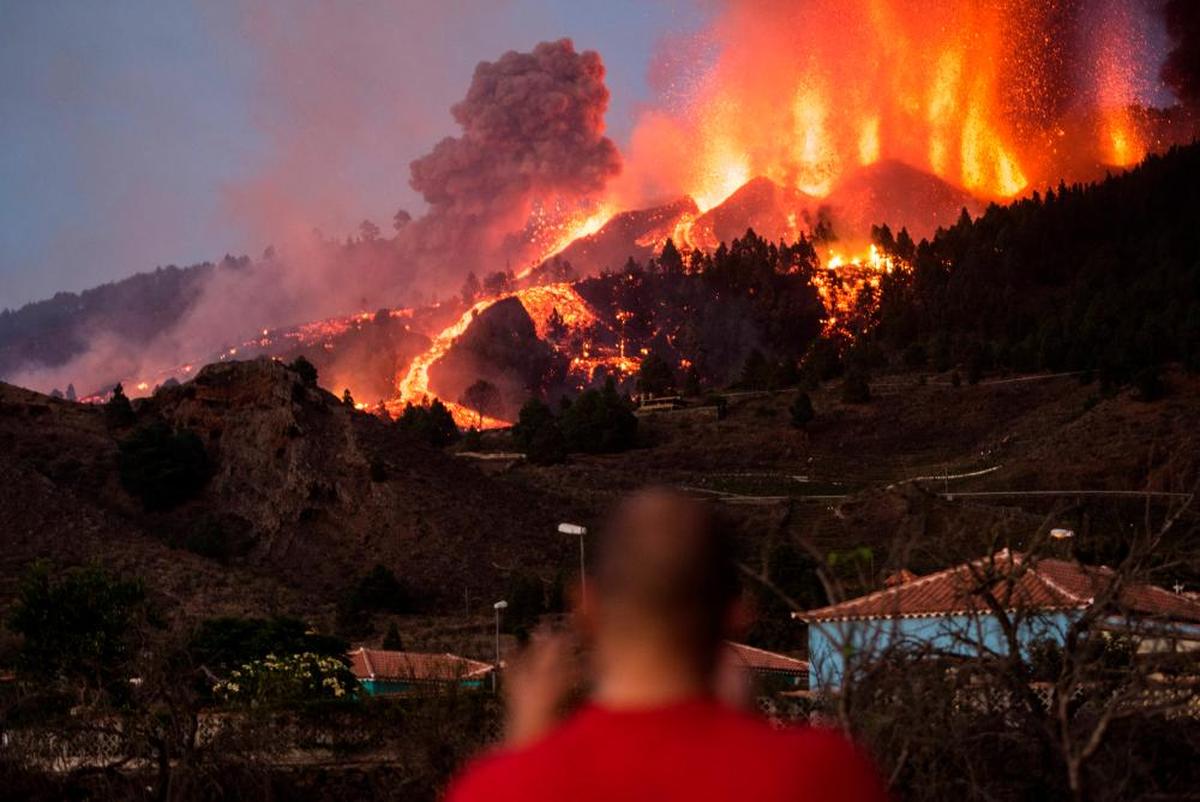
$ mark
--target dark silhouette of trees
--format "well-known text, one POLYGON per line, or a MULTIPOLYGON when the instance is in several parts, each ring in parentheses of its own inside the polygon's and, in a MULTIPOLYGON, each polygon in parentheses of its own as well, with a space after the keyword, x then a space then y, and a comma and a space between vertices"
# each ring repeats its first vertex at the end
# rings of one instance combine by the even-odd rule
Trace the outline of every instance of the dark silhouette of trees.
POLYGON ((1143 368, 1177 360, 1194 369, 1200 365, 1200 227, 1200 199, 1193 190, 1200 178, 1200 144, 1150 157, 1134 170, 1093 185, 1060 185, 1005 206, 992 205, 977 221, 967 216, 913 248, 909 238, 892 237, 886 226, 874 229, 876 243, 887 252, 903 256, 904 264, 881 281, 878 328, 867 337, 903 353, 919 345, 940 372, 962 364, 969 382, 995 367, 1020 371, 1096 370, 1103 385, 1130 383, 1143 368))
POLYGON ((501 393, 495 385, 482 378, 477 380, 467 387, 459 401, 460 404, 476 411, 478 415, 478 424, 482 426, 483 418, 493 415, 497 412, 502 402, 501 393))
POLYGON ((359 233, 361 241, 367 243, 372 243, 378 240, 381 232, 379 226, 369 220, 363 220, 359 225, 359 233))
POLYGON ((317 385, 318 375, 317 368, 306 358, 302 355, 300 355, 288 365, 289 369, 297 373, 303 385, 307 387, 315 388, 317 385))
POLYGON ((688 359, 700 380, 717 385, 735 382, 748 355, 757 348, 773 370, 790 364, 792 370, 820 335, 825 311, 813 280, 819 262, 810 240, 803 239, 793 244, 768 242, 750 230, 743 237, 718 247, 712 254, 694 250, 684 257, 671 242, 647 268, 630 260, 621 272, 605 273, 577 284, 580 293, 597 309, 610 310, 628 351, 647 347, 673 365, 688 359))
POLYGON ((683 258, 671 238, 668 238, 664 244, 658 259, 658 266, 661 271, 668 274, 682 274, 684 270, 683 258))
POLYGON ((479 295, 481 290, 481 285, 476 275, 473 271, 468 273, 460 291, 460 294, 463 304, 469 306, 475 302, 479 295))
POLYGON ((121 383, 118 383, 113 389, 110 397, 105 406, 105 419, 109 426, 116 428, 122 428, 132 425, 136 419, 131 402, 125 394, 121 383))
POLYGON ((343 658, 349 645, 342 639, 314 632, 310 624, 298 619, 286 617, 260 618, 218 617, 204 620, 197 625, 187 644, 187 649, 195 665, 202 665, 212 672, 222 674, 270 654, 281 655, 309 652, 324 656, 343 658))
POLYGON ((129 580, 113 575, 95 564, 55 576, 47 562, 37 562, 21 581, 9 622, 9 627, 23 638, 18 659, 18 667, 52 686, 61 684, 86 688, 93 692, 106 691, 122 692, 136 654, 138 624, 144 621, 147 612, 145 591, 140 581, 129 580))
POLYGON ((514 275, 509 271, 496 271, 487 275, 483 280, 483 289, 486 294, 491 295, 497 295, 509 292, 513 289, 514 275))
POLYGON ((653 351, 642 360, 637 376, 637 390, 644 396, 661 396, 674 392, 675 388, 674 372, 670 364, 657 351, 653 351))
POLYGON ((601 390, 591 389, 580 394, 562 414, 559 424, 569 451, 589 453, 611 453, 627 450, 636 444, 638 423, 628 403, 617 393, 614 382, 610 376, 601 390))
POLYGON ((392 651, 404 651, 404 644, 401 635, 395 622, 391 622, 389 625, 381 644, 381 649, 392 651))
POLYGON ((155 421, 139 428, 118 446, 118 469, 122 486, 132 495, 140 499, 145 509, 151 511, 170 509, 195 496, 205 486, 210 474, 208 456, 198 436, 186 429, 174 430, 163 421, 155 421))
POLYGON ((789 408, 790 415, 793 426, 803 429, 815 418, 815 411, 810 398, 807 392, 801 391, 796 396, 789 408))
POLYGON ((860 369, 854 369, 847 373, 843 382, 842 393, 843 402, 851 404, 867 404, 871 398, 868 374, 860 369))
POLYGON ((460 433, 451 413, 440 400, 435 399, 431 402, 415 405, 410 402, 406 404, 404 411, 396 421, 396 425, 410 432, 422 441, 439 448, 453 444, 459 439, 460 433))
POLYGON ((515 443, 523 449, 528 449, 539 431, 544 427, 554 423, 554 414, 550 407, 539 398, 532 397, 522 407, 519 413, 517 421, 512 428, 512 435, 515 443))
POLYGON ((568 332, 568 327, 559 311, 556 307, 552 309, 547 321, 547 339, 553 343, 558 343, 564 340, 568 332))

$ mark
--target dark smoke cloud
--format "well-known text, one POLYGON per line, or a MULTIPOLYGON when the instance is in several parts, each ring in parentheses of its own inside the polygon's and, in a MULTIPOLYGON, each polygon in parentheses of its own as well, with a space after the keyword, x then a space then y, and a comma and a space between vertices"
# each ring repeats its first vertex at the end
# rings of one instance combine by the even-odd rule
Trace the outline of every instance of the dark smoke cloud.
POLYGON ((1163 5, 1167 31, 1173 46, 1163 66, 1161 74, 1163 80, 1175 93, 1182 103, 1200 109, 1200 2, 1196 0, 1169 0, 1163 5))
POLYGON ((604 116, 609 99, 603 62, 594 50, 577 53, 570 39, 540 43, 529 53, 508 52, 496 61, 478 64, 465 99, 452 108, 453 117, 463 130, 461 136, 444 138, 429 154, 411 163, 411 184, 431 205, 428 214, 413 227, 423 256, 438 262, 467 265, 498 256, 496 250, 505 235, 521 229, 535 202, 558 198, 579 198, 598 192, 620 171, 621 161, 616 145, 604 134, 604 116))

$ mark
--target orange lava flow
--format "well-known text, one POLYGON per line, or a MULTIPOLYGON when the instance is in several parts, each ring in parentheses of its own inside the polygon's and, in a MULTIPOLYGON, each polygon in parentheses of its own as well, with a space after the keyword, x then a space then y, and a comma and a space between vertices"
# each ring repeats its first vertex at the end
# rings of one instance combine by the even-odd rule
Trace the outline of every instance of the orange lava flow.
MULTIPOLYGON (((597 322, 597 314, 568 282, 531 287, 477 301, 451 324, 434 336, 429 348, 414 358, 397 384, 397 397, 385 404, 390 415, 400 415, 406 403, 420 404, 438 396, 431 390, 429 372, 432 366, 446 355, 457 339, 465 333, 477 316, 499 301, 512 297, 517 298, 531 318, 539 337, 547 338, 553 313, 557 312, 567 330, 583 329, 597 322)), ((479 415, 476 411, 454 402, 442 400, 458 424, 464 428, 474 426, 480 429, 502 428, 511 425, 510 421, 479 415)), ((626 372, 630 366, 636 371, 636 360, 625 360, 622 365, 608 364, 612 368, 626 372)))

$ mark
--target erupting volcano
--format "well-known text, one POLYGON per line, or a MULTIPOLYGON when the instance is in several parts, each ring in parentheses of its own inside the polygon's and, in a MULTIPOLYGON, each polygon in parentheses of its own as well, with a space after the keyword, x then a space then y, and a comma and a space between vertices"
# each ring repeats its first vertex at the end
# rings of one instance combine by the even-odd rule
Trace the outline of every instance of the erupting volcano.
MULTIPOLYGON (((503 302, 516 301, 566 372, 565 386, 582 388, 600 375, 626 379, 638 369, 642 349, 655 341, 678 352, 674 339, 646 330, 637 348, 626 348, 624 307, 598 310, 580 294, 578 280, 657 259, 669 242, 680 251, 681 270, 752 230, 769 242, 805 243, 824 266, 810 278, 823 304, 825 334, 848 334, 851 314, 898 263, 873 243, 872 228, 885 223, 909 244, 986 208, 1062 182, 1087 181, 1138 163, 1146 154, 1195 136, 1188 107, 1154 108, 1161 95, 1152 11, 1120 0, 1005 0, 991 4, 967 0, 763 0, 722 3, 705 32, 667 39, 651 73, 658 98, 639 113, 622 155, 605 133, 609 96, 602 57, 562 40, 479 64, 465 98, 452 109, 462 135, 446 138, 411 165, 411 183, 429 204, 423 216, 398 215, 394 240, 363 233, 368 276, 405 276, 382 289, 364 288, 359 308, 386 307, 376 315, 360 312, 287 329, 270 320, 252 340, 221 350, 220 359, 290 353, 307 344, 332 353, 346 335, 363 330, 382 315, 403 325, 388 394, 376 404, 392 414, 455 391, 439 384, 438 368, 476 321, 503 302), (455 291, 464 278, 475 284, 449 301, 389 310, 396 301, 455 291)), ((179 354, 189 365, 164 372, 161 364, 125 376, 125 386, 143 393, 169 375, 184 377, 204 354, 179 354)), ((378 398, 380 381, 365 382, 348 359, 332 377, 359 397, 378 398)), ((444 399, 460 425, 501 426, 506 419, 444 399)), ((324 255, 322 270, 340 269, 336 250, 324 255)), ((1176 92, 1183 99, 1186 75, 1175 66, 1176 92)))

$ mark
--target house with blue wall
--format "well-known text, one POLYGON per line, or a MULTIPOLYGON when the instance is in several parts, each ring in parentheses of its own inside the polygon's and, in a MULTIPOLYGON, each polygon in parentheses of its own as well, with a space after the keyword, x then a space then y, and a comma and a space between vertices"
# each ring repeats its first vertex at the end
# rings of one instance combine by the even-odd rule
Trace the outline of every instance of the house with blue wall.
POLYGON ((1105 629, 1127 631, 1152 626, 1156 644, 1184 642, 1200 645, 1200 602, 1157 586, 1120 581, 1117 573, 1106 567, 1087 566, 1066 560, 1033 557, 1006 549, 984 558, 924 576, 906 575, 883 590, 829 606, 793 615, 808 624, 810 690, 840 688, 848 672, 852 674, 893 649, 967 658, 1007 655, 1013 641, 1022 651, 1043 640, 1062 644, 1070 626, 1095 604, 1103 605, 1104 615, 1096 620, 1105 629))
POLYGON ((393 695, 410 695, 453 687, 468 690, 481 690, 489 683, 494 667, 490 664, 447 653, 440 654, 371 649, 363 647, 349 653, 351 669, 364 692, 370 696, 393 695))

